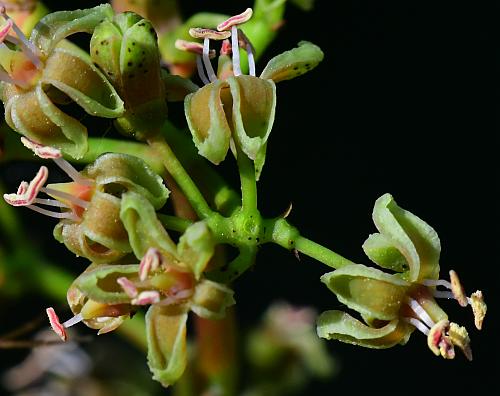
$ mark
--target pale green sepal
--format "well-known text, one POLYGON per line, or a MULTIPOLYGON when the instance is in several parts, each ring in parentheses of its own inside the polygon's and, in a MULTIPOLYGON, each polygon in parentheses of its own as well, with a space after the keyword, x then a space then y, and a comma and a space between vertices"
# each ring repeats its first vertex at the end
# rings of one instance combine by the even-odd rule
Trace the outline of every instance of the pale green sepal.
POLYGON ((301 41, 296 48, 284 52, 271 59, 261 73, 260 78, 265 79, 271 79, 275 82, 292 79, 305 73, 313 69, 323 60, 324 56, 323 51, 315 44, 305 41, 301 41))
POLYGON ((157 210, 164 206, 169 196, 169 191, 163 183, 162 178, 152 170, 146 162, 140 158, 131 155, 119 153, 107 153, 100 156, 91 164, 86 167, 83 174, 94 180, 104 191, 119 196, 120 190, 131 191, 135 192, 145 197, 153 206, 157 210))
POLYGON ((131 191, 122 195, 122 199, 120 217, 128 233, 130 244, 134 253, 138 259, 142 258, 150 247, 154 247, 160 250, 161 254, 177 257, 176 246, 161 223, 158 219, 154 208, 148 200, 143 196, 131 191))
POLYGON ((224 317, 227 308, 235 304, 234 295, 234 291, 223 284, 204 279, 196 286, 194 297, 193 295, 192 301, 191 310, 199 316, 208 319, 220 319, 224 317))
POLYGON ((432 227, 416 216, 398 206, 390 194, 385 194, 376 200, 373 212, 373 220, 378 230, 393 241, 395 245, 405 257, 410 267, 409 272, 405 277, 409 281, 415 281, 423 279, 438 279, 439 273, 440 240, 437 234, 432 227))
POLYGON ((79 105, 89 114, 93 116, 108 118, 116 118, 121 116, 125 110, 123 102, 114 88, 103 74, 92 63, 89 57, 83 56, 77 52, 63 48, 57 47, 47 61, 46 70, 40 82, 45 85, 52 85, 65 94, 79 105), (66 64, 72 64, 77 75, 69 73, 67 69, 60 66, 66 64))
POLYGON ((387 274, 375 268, 368 267, 360 264, 347 265, 336 270, 323 275, 320 280, 326 284, 329 289, 335 293, 339 301, 362 314, 368 315, 383 320, 391 320, 399 317, 400 306, 404 302, 406 293, 410 284, 394 275, 387 274))
POLYGON ((189 226, 179 240, 178 246, 177 247, 179 256, 185 264, 187 264, 195 276, 198 281, 214 253, 215 247, 215 240, 210 230, 204 221, 200 221, 189 226))
POLYGON ((234 131, 235 132, 233 137, 242 150, 250 159, 255 160, 258 154, 266 143, 272 128, 275 116, 276 100, 276 88, 273 80, 264 80, 253 76, 241 75, 241 76, 228 78, 227 81, 230 87, 232 98, 232 115, 234 131))
POLYGON ((216 165, 225 159, 229 147, 231 136, 231 130, 228 124, 225 111, 221 97, 221 91, 228 85, 226 81, 218 81, 207 85, 196 92, 192 94, 187 95, 184 102, 184 106, 186 119, 193 138, 194 143, 200 155, 204 157, 216 165))
POLYGON ((81 32, 92 33, 93 29, 101 22, 106 19, 111 19, 114 14, 110 4, 103 4, 96 7, 88 9, 69 11, 58 11, 47 15, 38 22, 32 32, 30 40, 47 55, 50 53, 57 43, 66 37, 74 33, 81 32))
POLYGON ((364 243, 362 247, 365 253, 370 259, 372 261, 381 267, 398 272, 403 272, 408 270, 409 268, 408 264, 405 258, 397 248, 396 248, 391 240, 382 234, 375 233, 370 235, 364 243))
POLYGON ((343 311, 331 310, 322 313, 317 320, 317 333, 319 337, 331 340, 334 339, 347 343, 370 348, 380 349, 392 347, 400 342, 403 335, 397 331, 398 325, 398 320, 393 320, 389 322, 384 326, 379 328, 375 328, 367 326, 343 311))
POLYGON ((116 280, 121 277, 137 277, 139 265, 128 265, 102 265, 80 275, 75 282, 75 286, 89 298, 94 301, 106 304, 117 304, 130 303, 130 298, 123 290, 116 280))
POLYGON ((155 305, 151 305, 146 314, 146 332, 148 348, 148 364, 154 379, 160 382, 163 386, 167 387, 175 383, 182 376, 187 364, 186 337, 186 325, 188 314, 175 306, 171 307, 155 305))

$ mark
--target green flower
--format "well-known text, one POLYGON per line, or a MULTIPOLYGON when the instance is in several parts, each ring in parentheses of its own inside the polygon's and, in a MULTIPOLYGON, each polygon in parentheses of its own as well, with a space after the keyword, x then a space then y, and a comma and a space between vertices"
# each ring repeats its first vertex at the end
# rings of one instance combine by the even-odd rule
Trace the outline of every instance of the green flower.
MULTIPOLYGON (((186 338, 186 329, 189 310, 201 317, 211 319, 221 319, 225 314, 226 308, 234 304, 233 293, 227 286, 205 279, 201 275, 213 254, 215 245, 212 235, 204 222, 198 222, 189 227, 181 238, 176 250, 151 247, 146 251, 139 264, 117 265, 91 265, 88 270, 78 277, 68 292, 68 301, 75 316, 62 325, 51 308, 47 311, 53 328, 64 341, 67 337, 66 328, 82 321, 90 327, 98 329, 100 334, 113 330, 141 306, 149 306, 146 316, 146 326, 148 346, 148 362, 154 378, 165 386, 169 386, 178 380, 184 371, 187 363, 186 338)), ((153 219, 143 218, 140 224, 127 223, 128 227, 151 223, 153 219)), ((160 241, 160 235, 155 246, 168 246, 170 242, 160 241)), ((137 198, 135 193, 129 191, 129 201, 137 198)), ((125 216, 129 216, 130 212, 126 209, 125 216)))
POLYGON ((124 112, 123 103, 113 87, 106 78, 93 64, 88 54, 62 39, 76 32, 92 32, 96 25, 105 19, 112 17, 113 13, 110 5, 102 5, 97 7, 85 10, 55 12, 46 16, 39 21, 28 40, 3 9, 2 16, 5 21, 4 27, 0 29, 0 42, 7 41, 18 46, 19 49, 12 49, 5 45, 0 46, 0 95, 5 107, 5 118, 10 127, 31 140, 47 146, 52 146, 75 158, 80 158, 87 150, 87 128, 76 119, 63 112, 58 105, 74 102, 90 115, 111 118, 119 117, 124 112), (17 37, 8 34, 12 29, 17 37))
POLYGON ((259 174, 264 162, 267 142, 274 121, 276 104, 276 93, 275 82, 293 78, 314 68, 323 58, 323 52, 312 43, 304 42, 299 43, 299 47, 277 56, 270 61, 258 78, 256 74, 253 47, 245 34, 238 26, 251 18, 252 11, 249 7, 244 13, 232 17, 218 25, 216 30, 197 28, 190 29, 192 37, 204 39, 202 44, 177 40, 177 47, 197 54, 198 73, 205 86, 185 98, 185 113, 194 142, 200 154, 215 164, 223 161, 233 141, 243 153, 253 160, 259 174), (210 40, 223 40, 216 74, 209 59, 215 56, 215 50, 210 50, 210 40), (240 66, 240 46, 247 52, 249 64, 249 75, 243 75, 240 66))
POLYGON ((341 311, 326 311, 318 318, 317 331, 320 337, 339 340, 345 342, 372 348, 386 348, 399 344, 405 344, 415 328, 427 335, 429 348, 436 354, 448 358, 455 357, 454 346, 460 346, 468 359, 472 359, 469 337, 465 328, 449 322, 447 314, 437 304, 435 297, 454 298, 463 306, 470 304, 474 312, 477 327, 481 328, 486 308, 480 291, 475 292, 471 297, 466 297, 455 272, 450 270, 451 282, 439 279, 439 259, 441 247, 437 233, 424 221, 407 211, 397 206, 391 195, 385 194, 376 201, 373 213, 373 220, 380 233, 372 234, 363 245, 364 251, 372 261, 392 273, 359 264, 348 265, 322 276, 321 280, 336 294, 339 301, 360 314, 364 323, 341 311), (442 286, 452 291, 437 290, 436 286, 442 286))
POLYGON ((22 142, 42 158, 50 158, 65 171, 73 182, 44 185, 48 177, 48 169, 43 165, 30 183, 22 182, 15 194, 4 194, 4 199, 13 206, 24 206, 46 215, 60 219, 54 230, 54 235, 57 240, 65 244, 68 249, 77 255, 85 257, 96 263, 113 262, 132 251, 127 231, 120 218, 123 192, 134 192, 148 202, 155 209, 159 209, 165 204, 169 192, 163 184, 161 177, 154 173, 142 159, 124 154, 110 153, 102 155, 80 172, 73 168, 70 163, 63 159, 60 151, 51 147, 42 146, 23 137, 22 142), (48 210, 39 205, 61 207, 60 213, 48 210), (44 199, 37 197, 40 191, 56 199, 44 199))

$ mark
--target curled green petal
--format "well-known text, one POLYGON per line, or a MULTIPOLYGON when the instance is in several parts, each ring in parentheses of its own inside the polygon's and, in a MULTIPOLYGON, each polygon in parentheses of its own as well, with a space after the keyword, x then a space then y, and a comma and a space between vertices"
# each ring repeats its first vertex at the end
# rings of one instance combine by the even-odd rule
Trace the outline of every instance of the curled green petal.
POLYGON ((153 305, 148 310, 146 316, 146 330, 148 349, 148 363, 154 379, 160 382, 166 387, 175 383, 182 375, 186 367, 187 362, 186 339, 186 324, 188 315, 177 307, 168 307, 153 305))
POLYGON ((191 310, 201 317, 208 319, 220 319, 224 317, 227 308, 235 304, 234 293, 230 288, 222 284, 204 279, 196 287, 195 294, 192 300, 191 310))
POLYGON ((41 83, 45 86, 49 85, 54 87, 65 94, 83 108, 88 114, 99 117, 114 118, 121 116, 124 111, 124 104, 116 91, 106 78, 92 63, 89 57, 83 55, 79 52, 63 48, 56 48, 47 61, 41 83), (67 65, 71 65, 70 69, 67 65))
POLYGON ((176 75, 170 74, 164 70, 162 70, 162 79, 164 84, 166 97, 167 101, 172 102, 183 101, 186 96, 199 90, 200 88, 189 79, 176 75))
POLYGON ((186 96, 184 104, 186 119, 194 141, 200 155, 206 158, 214 164, 218 164, 223 161, 228 151, 231 137, 231 129, 228 123, 225 110, 230 111, 223 103, 228 94, 228 83, 225 81, 218 81, 207 85, 196 92, 186 96))
POLYGON ((394 245, 391 239, 382 234, 376 233, 369 236, 362 246, 365 253, 373 262, 384 268, 399 272, 407 271, 409 268, 408 264, 405 258, 401 253, 394 245))
POLYGON ((104 265, 98 266, 80 275, 75 282, 75 286, 89 298, 99 303, 112 304, 121 304, 130 303, 130 298, 123 290, 117 282, 117 279, 121 277, 137 277, 139 265, 128 265, 104 265))
POLYGON ((47 55, 52 51, 59 41, 74 33, 81 32, 92 33, 93 29, 101 22, 106 19, 112 19, 114 12, 109 4, 103 4, 96 7, 88 9, 69 11, 60 11, 49 14, 42 18, 33 29, 30 40, 47 55))
POLYGON ((241 75, 241 76, 228 78, 227 81, 230 87, 232 99, 232 115, 234 132, 233 136, 243 151, 250 159, 255 160, 257 156, 263 150, 271 131, 275 116, 276 100, 276 88, 273 81, 260 79, 252 76, 241 75))
POLYGON ((399 343, 407 337, 408 333, 411 333, 413 327, 406 325, 403 321, 393 320, 389 322, 384 326, 379 328, 369 327, 348 314, 341 311, 332 310, 324 312, 320 315, 317 321, 317 333, 319 337, 329 339, 336 339, 346 343, 357 345, 365 347, 379 349, 391 347, 399 343))
POLYGON ((406 277, 411 281, 426 279, 437 279, 439 275, 439 259, 441 247, 439 237, 432 227, 416 216, 398 206, 390 194, 385 194, 376 200, 373 212, 373 220, 378 230, 387 237, 391 239, 400 252, 404 255, 410 267, 409 272, 406 277))
POLYGON ((276 82, 292 79, 309 71, 316 67, 323 59, 324 55, 321 49, 314 44, 306 41, 301 41, 296 48, 287 51, 271 59, 261 73, 260 78, 265 79, 270 79, 276 82))
POLYGON ((194 274, 196 279, 199 279, 209 262, 214 253, 215 247, 215 240, 210 230, 204 221, 200 221, 195 223, 188 227, 184 233, 180 238, 178 246, 178 250, 179 256, 184 263, 188 265, 191 270, 194 274))
POLYGON ((130 244, 137 258, 141 259, 149 248, 154 247, 158 249, 164 255, 177 257, 176 246, 158 219, 154 208, 150 202, 143 196, 131 191, 122 195, 120 217, 128 233, 130 244))
POLYGON ((151 169, 143 159, 134 156, 118 153, 108 153, 100 156, 90 165, 85 168, 83 174, 94 180, 102 191, 118 196, 127 191, 133 191, 143 196, 152 204, 155 209, 159 209, 165 205, 169 194, 169 191, 163 183, 162 178, 151 169))
POLYGON ((326 274, 321 277, 321 281, 326 284, 328 288, 336 294, 339 301, 362 314, 368 315, 381 320, 391 320, 398 317, 401 305, 406 300, 406 293, 410 284, 394 275, 387 274, 377 269, 364 266, 360 264, 351 264, 326 274))

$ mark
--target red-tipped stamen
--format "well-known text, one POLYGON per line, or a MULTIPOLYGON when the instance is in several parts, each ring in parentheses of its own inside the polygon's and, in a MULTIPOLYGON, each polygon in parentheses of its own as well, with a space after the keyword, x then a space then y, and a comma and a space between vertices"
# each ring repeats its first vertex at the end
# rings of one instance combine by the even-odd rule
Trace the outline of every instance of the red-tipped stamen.
POLYGON ((228 56, 231 55, 232 51, 232 49, 230 41, 227 39, 223 41, 221 46, 220 53, 221 56, 226 55, 228 56))
POLYGON ((138 291, 134 284, 128 278, 124 277, 121 277, 117 279, 117 283, 121 286, 124 291, 130 298, 134 298, 138 296, 138 291))
POLYGON ((10 30, 12 28, 13 22, 11 19, 9 19, 5 22, 7 23, 1 28, 0 29, 0 42, 3 42, 6 37, 7 37, 10 30))
POLYGON ((149 305, 157 303, 160 301, 160 295, 158 291, 150 290, 152 291, 144 291, 140 293, 139 294, 136 298, 132 299, 131 304, 134 305, 149 305))
POLYGON ((64 326, 61 324, 59 319, 57 315, 52 307, 48 307, 46 311, 52 330, 60 337, 62 341, 66 341, 67 339, 67 334, 64 326))
POLYGON ((18 189, 18 193, 12 194, 4 194, 3 197, 6 202, 13 206, 25 206, 32 205, 37 196, 37 195, 42 188, 46 181, 48 176, 48 169, 44 166, 42 166, 37 173, 31 182, 30 182, 26 188, 26 182, 22 182, 18 189))
POLYGON ((232 34, 231 38, 232 44, 232 48, 233 56, 232 54, 233 70, 234 76, 238 76, 242 74, 240 64, 239 44, 238 35, 237 30, 238 32, 238 30, 236 26, 232 26, 231 29, 232 34))
POLYGON ((157 249, 153 248, 149 248, 144 256, 141 260, 139 267, 139 279, 142 281, 146 280, 147 277, 150 272, 157 270, 160 266, 162 262, 162 258, 161 254, 157 249))
POLYGON ((232 27, 246 22, 252 17, 253 11, 251 8, 247 8, 245 11, 240 14, 233 16, 222 22, 217 26, 217 30, 219 31, 223 31, 227 30, 232 29, 232 27))
POLYGON ((190 28, 189 30, 189 34, 194 38, 204 39, 207 38, 213 40, 224 40, 230 37, 231 33, 228 31, 219 31, 211 29, 205 28, 190 28))

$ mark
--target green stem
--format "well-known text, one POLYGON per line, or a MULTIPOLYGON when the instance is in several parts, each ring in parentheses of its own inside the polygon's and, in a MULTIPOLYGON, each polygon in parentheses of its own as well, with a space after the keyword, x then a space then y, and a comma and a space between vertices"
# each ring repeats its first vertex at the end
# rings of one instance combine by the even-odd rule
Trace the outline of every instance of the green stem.
POLYGON ((253 162, 237 147, 237 161, 240 177, 242 196, 242 213, 246 215, 254 214, 257 210, 257 191, 255 169, 253 162))
POLYGON ((257 246, 242 246, 237 257, 226 266, 219 270, 217 270, 207 274, 207 277, 212 280, 221 283, 228 284, 232 282, 240 276, 254 264, 257 251, 257 246))
POLYGON ((279 219, 266 220, 266 229, 271 230, 271 235, 266 237, 266 241, 271 241, 289 250, 294 250, 313 258, 330 267, 337 269, 349 264, 354 264, 354 263, 331 250, 323 246, 300 235, 299 231, 291 225, 283 218, 277 218, 279 219))
POLYGON ((148 139, 148 143, 159 155, 166 169, 172 176, 178 185, 182 190, 186 197, 197 214, 199 218, 204 219, 208 217, 213 213, 200 191, 175 155, 170 146, 162 136, 157 135, 148 139))
POLYGON ((158 218, 166 229, 183 233, 192 223, 192 221, 175 216, 168 215, 162 214, 157 214, 158 218))

